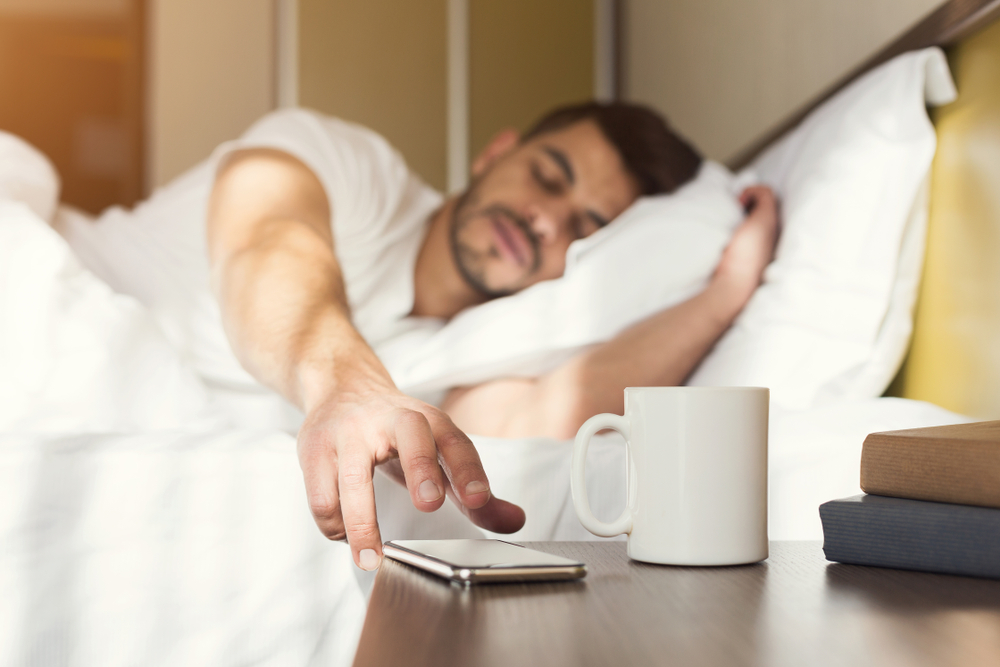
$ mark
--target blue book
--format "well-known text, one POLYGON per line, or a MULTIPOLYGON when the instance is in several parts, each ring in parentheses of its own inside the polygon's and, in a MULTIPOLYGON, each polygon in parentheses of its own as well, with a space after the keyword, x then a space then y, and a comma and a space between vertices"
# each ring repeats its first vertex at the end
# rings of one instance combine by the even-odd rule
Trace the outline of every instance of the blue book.
POLYGON ((1000 579, 1000 509, 905 499, 873 495, 860 495, 822 504, 819 509, 824 532, 824 552, 828 560, 844 563, 1000 579))

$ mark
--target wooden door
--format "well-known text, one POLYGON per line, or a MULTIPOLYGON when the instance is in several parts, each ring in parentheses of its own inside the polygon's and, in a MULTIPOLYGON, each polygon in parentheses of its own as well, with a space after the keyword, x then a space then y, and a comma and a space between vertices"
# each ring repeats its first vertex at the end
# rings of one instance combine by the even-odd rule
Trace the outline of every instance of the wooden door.
POLYGON ((0 5, 0 130, 16 133, 40 149, 53 161, 62 179, 62 200, 94 214, 113 204, 131 205, 142 196, 143 174, 143 0, 1 0, 0 5))

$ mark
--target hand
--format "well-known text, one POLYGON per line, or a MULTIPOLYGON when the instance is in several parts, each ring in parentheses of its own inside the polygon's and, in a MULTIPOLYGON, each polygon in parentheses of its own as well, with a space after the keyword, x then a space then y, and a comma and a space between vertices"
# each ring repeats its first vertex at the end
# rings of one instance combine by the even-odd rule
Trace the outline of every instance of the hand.
POLYGON ((709 286, 723 296, 724 302, 734 318, 743 308, 761 282, 764 270, 773 258, 778 235, 778 202, 770 187, 760 185, 746 188, 738 198, 748 215, 737 229, 725 250, 709 286))
POLYGON ((348 539, 356 565, 368 571, 377 568, 382 558, 382 542, 377 521, 373 482, 374 466, 385 464, 389 475, 408 488, 413 506, 426 513, 442 507, 446 493, 476 525, 495 532, 509 533, 520 529, 526 519, 523 510, 515 505, 493 497, 479 457, 471 440, 440 410, 404 395, 394 388, 382 387, 360 394, 340 394, 322 402, 310 410, 298 436, 298 452, 311 511, 320 530, 331 540, 348 539))

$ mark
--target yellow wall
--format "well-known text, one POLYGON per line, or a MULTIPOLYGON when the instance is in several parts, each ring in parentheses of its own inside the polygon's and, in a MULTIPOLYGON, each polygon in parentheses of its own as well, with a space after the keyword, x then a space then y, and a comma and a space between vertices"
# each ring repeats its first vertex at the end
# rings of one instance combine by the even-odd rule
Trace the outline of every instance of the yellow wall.
POLYGON ((446 71, 447 59, 446 26, 447 0, 299 0, 299 104, 361 123, 379 132, 401 151, 410 166, 435 188, 444 189, 446 174, 446 71))
POLYGON ((625 97, 650 104, 668 115, 672 123, 712 158, 726 160, 781 121, 944 1, 940 0, 637 0, 621 0, 623 12, 623 85, 625 97))
POLYGON ((523 131, 540 115, 554 106, 591 98, 593 94, 593 77, 594 11, 592 3, 580 0, 469 0, 470 86, 470 150, 474 156, 498 130, 511 126, 523 131))

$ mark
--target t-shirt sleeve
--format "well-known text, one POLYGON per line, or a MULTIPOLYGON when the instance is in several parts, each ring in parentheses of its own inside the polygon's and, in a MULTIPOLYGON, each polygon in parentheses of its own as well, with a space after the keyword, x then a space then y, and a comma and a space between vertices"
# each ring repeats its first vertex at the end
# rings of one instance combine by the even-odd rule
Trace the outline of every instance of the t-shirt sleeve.
POLYGON ((242 137, 219 147, 213 157, 219 161, 232 152, 252 148, 270 148, 288 153, 301 161, 312 170, 324 187, 330 206, 333 232, 337 243, 375 238, 387 232, 385 228, 392 220, 391 212, 399 206, 399 198, 408 189, 410 174, 402 157, 378 134, 362 126, 302 109, 288 109, 270 113, 254 124, 242 137))

